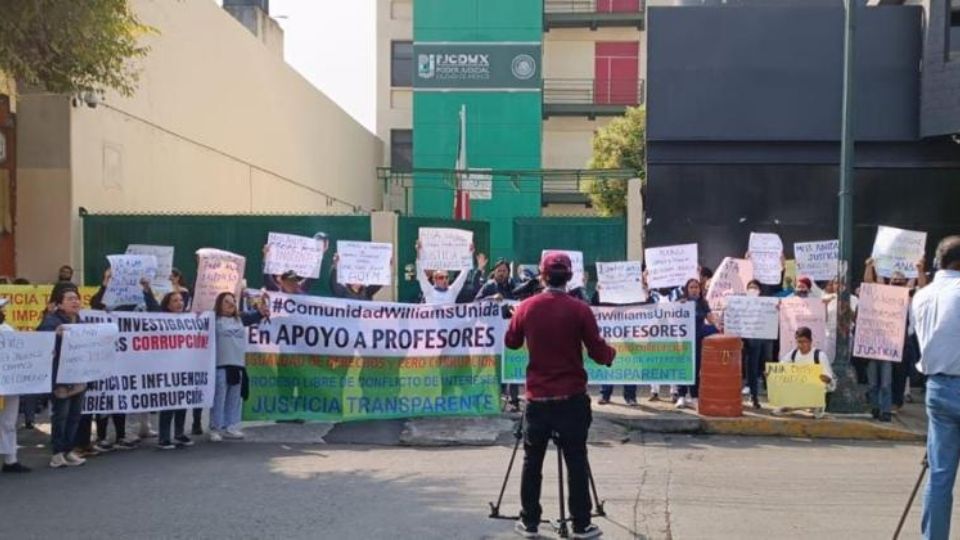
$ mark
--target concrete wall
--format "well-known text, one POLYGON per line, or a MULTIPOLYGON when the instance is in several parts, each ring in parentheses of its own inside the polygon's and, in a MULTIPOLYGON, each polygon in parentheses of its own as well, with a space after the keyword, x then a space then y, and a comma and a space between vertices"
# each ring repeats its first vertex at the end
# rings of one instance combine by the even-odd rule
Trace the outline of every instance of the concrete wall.
MULTIPOLYGON (((159 29, 159 35, 146 38, 152 50, 143 62, 139 89, 131 99, 110 93, 98 108, 70 107, 66 100, 24 95, 21 101, 24 131, 39 130, 30 119, 53 113, 43 110, 54 106, 62 122, 54 138, 68 138, 69 182, 64 212, 50 212, 42 221, 71 236, 67 246, 58 246, 57 259, 80 263, 81 230, 77 210, 81 206, 92 212, 118 212, 259 213, 264 212, 341 213, 380 207, 381 195, 375 169, 382 157, 382 143, 325 95, 318 91, 227 13, 208 0, 136 0, 132 3, 141 20, 159 29)), ((27 187, 18 200, 21 230, 28 238, 38 235, 21 224, 50 205, 47 190, 34 191, 27 187)), ((30 254, 18 259, 21 274, 38 280, 50 264, 42 256, 30 254)), ((50 167, 36 167, 22 160, 21 185, 31 184, 31 174, 50 174, 50 167)), ((34 153, 33 146, 46 144, 42 137, 21 137, 21 156, 34 153)), ((31 242, 20 243, 21 251, 35 249, 31 242)))
POLYGON ((596 30, 585 28, 554 28, 544 34, 543 47, 544 78, 594 78, 595 42, 622 41, 639 42, 638 72, 643 79, 646 72, 646 41, 644 33, 635 28, 613 27, 603 27, 596 30))
POLYGON ((946 34, 949 23, 948 13, 950 0, 924 0, 927 21, 924 45, 924 63, 922 79, 921 132, 922 136, 948 135, 960 132, 960 54, 948 55, 946 34))
POLYGON ((391 41, 413 41, 413 0, 377 0, 377 135, 383 142, 383 165, 390 165, 390 129, 412 129, 413 121, 413 95, 412 88, 391 88, 391 41))
POLYGON ((556 168, 579 169, 586 168, 592 154, 592 141, 595 132, 608 124, 615 117, 599 117, 595 120, 591 120, 585 117, 551 117, 543 121, 543 137, 542 162, 544 168, 556 168))

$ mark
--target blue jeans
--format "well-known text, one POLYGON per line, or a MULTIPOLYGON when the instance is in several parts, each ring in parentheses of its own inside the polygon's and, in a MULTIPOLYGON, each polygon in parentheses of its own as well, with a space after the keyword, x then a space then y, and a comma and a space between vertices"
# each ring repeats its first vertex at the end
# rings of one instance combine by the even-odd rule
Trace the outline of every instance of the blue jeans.
POLYGON ((74 444, 80 422, 82 403, 84 392, 65 399, 52 398, 51 429, 51 446, 54 454, 70 452, 74 448, 74 444))
MULTIPOLYGON (((623 396, 625 401, 635 401, 637 394, 637 385, 623 385, 623 396)), ((614 390, 614 385, 601 385, 601 395, 604 399, 609 400, 614 390)))
POLYGON ((226 370, 218 368, 216 371, 214 403, 211 411, 210 430, 224 430, 238 427, 241 420, 242 407, 241 384, 227 385, 226 370))
POLYGON ((948 540, 949 536, 953 501, 953 489, 960 459, 960 377, 941 375, 931 375, 927 382, 926 405, 928 417, 927 457, 930 471, 924 494, 924 504, 922 516, 922 532, 924 540, 948 540))
POLYGON ((881 414, 890 414, 892 406, 892 378, 893 366, 891 362, 876 360, 871 360, 868 365, 867 369, 868 385, 868 398, 872 408, 878 409, 881 414))

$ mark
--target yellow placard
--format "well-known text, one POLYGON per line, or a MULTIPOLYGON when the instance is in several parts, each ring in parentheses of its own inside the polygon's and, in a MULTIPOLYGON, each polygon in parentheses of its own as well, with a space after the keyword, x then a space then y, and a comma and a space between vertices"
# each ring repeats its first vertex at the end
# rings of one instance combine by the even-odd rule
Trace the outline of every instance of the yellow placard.
POLYGON ((767 363, 766 370, 769 404, 774 407, 795 408, 825 408, 825 385, 820 379, 822 372, 822 366, 815 364, 767 363))
MULTIPOLYGON (((0 285, 0 298, 6 298, 9 302, 5 308, 6 322, 19 331, 33 331, 41 322, 48 303, 53 285, 0 285)), ((97 291, 99 287, 79 287, 83 309, 88 309, 90 305, 90 299, 97 291)))
POLYGON ((782 286, 786 289, 791 289, 795 288, 797 276, 797 264, 795 259, 789 259, 784 261, 784 272, 782 286))

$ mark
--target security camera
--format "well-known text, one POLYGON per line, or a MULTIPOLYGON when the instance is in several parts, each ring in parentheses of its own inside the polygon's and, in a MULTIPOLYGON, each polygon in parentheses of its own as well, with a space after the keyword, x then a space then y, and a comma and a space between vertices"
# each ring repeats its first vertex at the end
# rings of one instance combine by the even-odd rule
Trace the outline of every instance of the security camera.
POLYGON ((101 103, 102 99, 98 93, 94 91, 84 91, 81 95, 84 102, 90 108, 95 108, 101 103))

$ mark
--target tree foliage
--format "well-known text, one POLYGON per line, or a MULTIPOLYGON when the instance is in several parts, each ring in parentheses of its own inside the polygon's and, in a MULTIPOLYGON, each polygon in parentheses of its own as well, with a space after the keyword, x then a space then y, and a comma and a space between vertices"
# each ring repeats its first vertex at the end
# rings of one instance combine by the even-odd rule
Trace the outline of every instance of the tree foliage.
MULTIPOLYGON (((606 126, 597 131, 593 139, 593 153, 588 168, 593 169, 627 169, 637 171, 637 177, 645 178, 645 109, 641 107, 628 107, 624 116, 614 119, 606 126)), ((583 191, 588 194, 595 209, 601 216, 618 216, 626 213, 627 179, 595 177, 585 182, 583 191)))
POLYGON ((124 95, 132 95, 138 80, 138 71, 133 61, 147 54, 148 48, 137 41, 145 34, 155 32, 152 28, 140 22, 126 0, 0 0, 0 70, 6 73, 20 85, 38 86, 55 93, 71 93, 112 89, 124 95))

